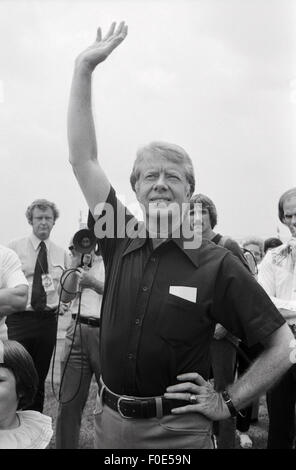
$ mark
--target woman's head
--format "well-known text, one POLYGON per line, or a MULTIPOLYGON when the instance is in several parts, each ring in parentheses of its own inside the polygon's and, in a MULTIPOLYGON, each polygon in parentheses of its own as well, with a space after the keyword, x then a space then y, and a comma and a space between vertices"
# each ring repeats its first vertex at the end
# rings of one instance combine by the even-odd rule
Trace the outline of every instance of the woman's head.
POLYGON ((14 375, 17 401, 17 409, 28 408, 33 401, 37 391, 38 381, 38 376, 32 359, 30 355, 22 345, 16 341, 10 340, 0 341, 0 372, 2 368, 9 370, 14 375))

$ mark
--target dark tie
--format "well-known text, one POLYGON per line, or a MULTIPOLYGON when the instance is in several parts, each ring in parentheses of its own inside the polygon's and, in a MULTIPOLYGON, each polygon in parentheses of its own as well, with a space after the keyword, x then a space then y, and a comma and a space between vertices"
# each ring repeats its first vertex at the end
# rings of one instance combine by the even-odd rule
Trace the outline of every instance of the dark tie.
POLYGON ((46 306, 47 297, 42 282, 42 274, 48 273, 47 252, 45 243, 42 240, 39 245, 40 248, 39 251, 35 266, 32 288, 31 304, 34 310, 39 311, 43 311, 46 306))

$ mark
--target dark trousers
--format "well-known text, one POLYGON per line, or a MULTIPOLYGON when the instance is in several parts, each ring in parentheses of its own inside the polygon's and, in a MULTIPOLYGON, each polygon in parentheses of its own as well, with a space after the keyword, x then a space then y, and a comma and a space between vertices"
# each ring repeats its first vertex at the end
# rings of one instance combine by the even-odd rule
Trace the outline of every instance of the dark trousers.
POLYGON ((39 379, 39 383, 37 393, 34 401, 27 409, 43 412, 44 396, 44 388, 56 339, 57 325, 56 315, 52 312, 27 312, 19 312, 8 316, 6 322, 8 329, 8 339, 15 340, 21 343, 31 355, 37 371, 39 379))
POLYGON ((295 436, 295 413, 296 391, 296 365, 293 365, 275 385, 268 391, 266 395, 269 418, 269 427, 267 449, 289 449, 293 448, 295 436))

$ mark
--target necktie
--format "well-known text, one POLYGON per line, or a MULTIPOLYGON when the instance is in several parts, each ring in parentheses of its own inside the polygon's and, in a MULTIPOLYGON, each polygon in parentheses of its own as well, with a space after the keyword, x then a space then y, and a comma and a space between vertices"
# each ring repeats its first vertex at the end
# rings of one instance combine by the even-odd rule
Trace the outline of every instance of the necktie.
POLYGON ((32 288, 31 304, 34 310, 39 311, 39 310, 43 311, 45 309, 46 305, 47 296, 42 283, 42 274, 48 273, 47 252, 45 243, 42 240, 39 245, 40 248, 39 251, 35 266, 32 288))

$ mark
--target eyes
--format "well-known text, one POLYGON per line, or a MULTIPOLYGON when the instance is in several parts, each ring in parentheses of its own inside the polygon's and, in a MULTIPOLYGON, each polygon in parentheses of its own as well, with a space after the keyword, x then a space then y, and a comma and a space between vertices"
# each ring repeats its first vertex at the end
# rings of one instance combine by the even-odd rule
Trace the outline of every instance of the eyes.
POLYGON ((296 218, 296 214, 284 214, 284 218, 288 221, 291 221, 294 215, 296 218))
POLYGON ((53 217, 47 216, 49 217, 44 217, 38 216, 40 217, 33 217, 33 219, 39 222, 39 221, 46 220, 46 222, 48 222, 53 221, 53 217))
MULTIPOLYGON (((171 174, 166 174, 165 176, 165 180, 167 180, 173 183, 181 181, 181 177, 177 176, 179 175, 171 174)), ((148 174, 144 176, 144 180, 147 181, 157 181, 160 175, 158 174, 160 173, 148 173, 148 174)))

